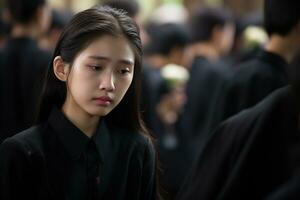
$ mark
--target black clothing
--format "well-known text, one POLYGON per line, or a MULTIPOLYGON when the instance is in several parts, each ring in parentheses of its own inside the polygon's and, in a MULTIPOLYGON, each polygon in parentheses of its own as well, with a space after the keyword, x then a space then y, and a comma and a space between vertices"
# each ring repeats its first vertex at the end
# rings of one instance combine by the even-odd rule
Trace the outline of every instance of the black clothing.
POLYGON ((48 121, 43 124, 33 127, 5 140, 0 147, 0 200, 7 200, 28 199, 35 200, 48 200, 73 199, 77 200, 114 199, 146 200, 155 198, 155 152, 150 140, 145 137, 141 134, 115 128, 110 128, 106 126, 105 119, 102 120, 94 136, 90 139, 87 137, 64 116, 58 109, 54 109, 51 114, 48 121))
POLYGON ((288 65, 286 61, 280 56, 270 52, 262 51, 254 59, 244 63, 237 67, 237 69, 231 78, 223 83, 218 93, 214 99, 212 99, 213 103, 205 120, 204 127, 202 130, 202 135, 210 135, 222 121, 239 112, 254 105, 278 88, 285 86, 289 83, 289 77, 287 73, 288 65))
POLYGON ((190 162, 194 161, 195 156, 198 151, 199 146, 201 146, 208 136, 203 133, 203 128, 205 128, 206 123, 206 119, 209 113, 208 111, 212 109, 213 104, 212 104, 224 82, 230 77, 231 73, 230 69, 225 62, 221 61, 217 61, 213 62, 202 56, 198 56, 194 58, 190 73, 190 77, 187 83, 186 88, 186 93, 187 101, 182 114, 179 119, 178 125, 178 129, 183 138, 185 136, 185 144, 188 152, 190 152, 185 156, 189 157, 190 162))
POLYGON ((163 94, 167 92, 167 88, 166 83, 161 74, 161 72, 160 68, 155 68, 150 65, 146 63, 144 63, 142 74, 142 78, 141 103, 142 103, 141 107, 143 112, 142 114, 146 125, 153 133, 157 135, 162 134, 163 131, 164 133, 164 126, 160 119, 159 118, 156 111, 157 104, 158 104, 163 94))
POLYGON ((202 130, 207 113, 211 105, 211 100, 212 100, 225 79, 230 76, 230 71, 224 61, 211 61, 202 56, 198 56, 194 58, 190 71, 190 77, 186 86, 186 93, 187 101, 182 113, 176 125, 177 146, 176 149, 166 149, 160 152, 163 158, 162 163, 172 163, 172 165, 166 165, 166 173, 162 180, 166 179, 169 180, 169 187, 175 192, 177 193, 182 184, 184 179, 190 170, 198 149, 199 145, 207 136, 202 134, 202 130))
POLYGON ((225 90, 226 94, 225 105, 224 107, 225 111, 223 120, 233 115, 244 109, 248 108, 254 105, 260 101, 268 95, 275 90, 288 84, 288 76, 287 72, 288 68, 288 63, 280 56, 276 54, 266 51, 262 51, 257 57, 257 58, 243 64, 237 69, 225 90))
POLYGON ((184 108, 184 112, 180 118, 180 127, 182 131, 197 137, 201 134, 207 114, 211 105, 212 99, 214 99, 220 88, 223 84, 223 82, 229 78, 231 74, 229 67, 223 61, 214 62, 210 61, 204 57, 199 56, 194 59, 191 69, 189 82, 188 80, 186 88, 187 101, 184 108))
POLYGON ((184 108, 184 112, 181 117, 182 130, 184 130, 190 134, 196 135, 201 133, 202 126, 211 101, 221 85, 224 79, 226 79, 229 74, 229 71, 225 64, 220 62, 212 62, 201 56, 197 56, 194 60, 191 68, 190 75, 186 88, 187 102, 184 108))
POLYGON ((68 162, 68 175, 66 179, 66 196, 73 200, 88 199, 95 199, 94 195, 98 192, 99 182, 100 177, 99 170, 101 159, 101 152, 102 140, 106 140, 102 136, 108 132, 104 129, 105 125, 101 126, 100 127, 92 138, 90 139, 84 134, 79 130, 72 125, 58 110, 54 110, 49 120, 50 124, 58 134, 58 138, 60 142, 64 148, 71 158, 68 162), (66 123, 61 123, 62 120, 66 123))
POLYGON ((285 87, 276 91, 254 107, 244 111, 224 122, 215 132, 199 155, 197 162, 193 171, 182 188, 178 199, 225 200, 241 199, 245 200, 262 199, 266 198, 280 190, 282 185, 289 182, 299 173, 300 165, 300 133, 298 129, 299 109, 295 95, 291 87, 285 87))
POLYGON ((154 133, 157 139, 158 148, 159 146, 160 163, 162 170, 160 182, 167 194, 166 195, 170 196, 175 195, 183 179, 183 173, 187 173, 184 167, 186 162, 185 161, 186 155, 182 147, 181 138, 179 138, 172 125, 167 125, 163 123, 160 119, 157 114, 156 108, 161 99, 163 95, 169 92, 169 89, 166 80, 162 77, 160 68, 155 68, 144 62, 143 74, 142 79, 142 96, 141 94, 142 103, 143 117, 144 117, 146 126, 154 133))
POLYGON ((36 41, 30 38, 9 38, 0 52, 0 106, 1 110, 0 117, 0 143, 6 138, 32 126, 37 108, 38 97, 40 93, 43 78, 50 61, 50 53, 44 51, 39 48, 36 41))
POLYGON ((291 180, 279 187, 279 189, 274 192, 265 199, 268 200, 299 200, 300 198, 300 178, 299 174, 295 176, 291 179, 291 180))

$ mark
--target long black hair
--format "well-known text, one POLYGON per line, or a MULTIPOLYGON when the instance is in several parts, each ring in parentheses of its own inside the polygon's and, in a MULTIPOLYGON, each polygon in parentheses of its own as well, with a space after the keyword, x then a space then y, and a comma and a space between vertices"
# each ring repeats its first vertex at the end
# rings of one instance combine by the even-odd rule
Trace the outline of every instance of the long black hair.
POLYGON ((65 28, 60 37, 57 44, 52 57, 52 61, 49 66, 47 71, 40 102, 40 106, 38 116, 36 122, 41 123, 47 120, 53 106, 61 108, 66 98, 67 90, 66 83, 61 81, 55 76, 52 65, 53 60, 57 56, 61 56, 62 59, 71 66, 76 56, 94 40, 100 36, 104 35, 121 36, 126 38, 134 52, 135 56, 135 61, 133 81, 124 97, 117 107, 108 114, 105 118, 109 126, 112 126, 142 132, 147 134, 140 116, 139 107, 140 86, 142 55, 142 49, 138 26, 137 26, 135 22, 123 12, 106 6, 96 6, 76 14, 65 28))

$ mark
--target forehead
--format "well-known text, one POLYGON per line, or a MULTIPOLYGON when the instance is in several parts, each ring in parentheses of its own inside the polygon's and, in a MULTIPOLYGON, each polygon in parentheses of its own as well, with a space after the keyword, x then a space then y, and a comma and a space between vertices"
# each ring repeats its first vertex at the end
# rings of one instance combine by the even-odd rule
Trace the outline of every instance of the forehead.
POLYGON ((98 56, 110 58, 112 60, 123 60, 125 59, 134 62, 134 58, 135 58, 134 52, 130 44, 126 38, 107 35, 105 35, 94 39, 88 46, 79 53, 79 57, 81 57, 98 56))

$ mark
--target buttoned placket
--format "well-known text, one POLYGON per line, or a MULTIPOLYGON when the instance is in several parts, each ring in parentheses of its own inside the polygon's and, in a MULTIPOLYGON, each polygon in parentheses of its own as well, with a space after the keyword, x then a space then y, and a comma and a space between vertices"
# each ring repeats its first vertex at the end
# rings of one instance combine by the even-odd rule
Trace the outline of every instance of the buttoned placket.
POLYGON ((98 194, 98 190, 100 182, 100 161, 98 153, 94 142, 92 140, 87 144, 86 153, 86 161, 87 171, 88 191, 88 199, 93 200, 97 199, 98 194))

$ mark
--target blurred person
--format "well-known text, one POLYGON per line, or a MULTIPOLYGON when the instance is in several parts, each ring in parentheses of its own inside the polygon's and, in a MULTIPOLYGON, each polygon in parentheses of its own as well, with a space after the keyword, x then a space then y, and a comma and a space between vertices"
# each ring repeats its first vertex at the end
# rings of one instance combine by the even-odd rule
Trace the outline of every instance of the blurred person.
POLYGON ((229 55, 229 59, 230 59, 233 67, 236 68, 240 64, 253 58, 259 53, 265 44, 267 39, 265 37, 266 33, 263 27, 263 13, 255 13, 256 15, 252 14, 248 14, 241 18, 235 18, 235 23, 236 29, 235 33, 233 46, 229 55), (249 31, 253 27, 257 28, 258 32, 249 31))
POLYGON ((0 105, 1 110, 0 119, 0 143, 6 138, 14 134, 31 126, 33 123, 36 112, 38 95, 41 89, 41 82, 44 76, 44 73, 50 60, 50 53, 40 49, 38 46, 37 40, 48 28, 50 20, 49 8, 45 0, 7 0, 5 3, 5 9, 7 9, 7 15, 10 25, 10 33, 4 45, 0 51, 0 94, 1 92, 0 105))
POLYGON ((190 76, 185 91, 187 100, 182 113, 178 121, 178 128, 180 133, 186 137, 186 148, 190 148, 190 151, 187 156, 191 158, 188 164, 189 168, 195 156, 195 155, 202 144, 208 136, 202 132, 206 124, 206 118, 211 108, 213 100, 221 87, 224 81, 230 77, 231 71, 227 64, 221 59, 230 51, 232 44, 234 31, 234 27, 230 16, 227 12, 214 8, 201 7, 197 12, 195 11, 189 23, 189 28, 191 36, 191 41, 188 47, 187 53, 190 57, 191 62, 190 71, 190 76))
POLYGON ((269 38, 262 51, 254 58, 236 67, 234 74, 230 81, 225 84, 215 105, 217 105, 211 113, 212 118, 211 123, 207 125, 207 132, 211 131, 219 123, 223 120, 237 113, 242 110, 253 106, 273 91, 288 84, 289 82, 288 66, 295 54, 300 48, 300 41, 298 36, 299 32, 297 28, 299 21, 299 15, 297 10, 292 7, 293 6, 298 7, 297 3, 292 2, 288 5, 279 3, 275 0, 266 0, 264 8, 264 25, 269 38))
MULTIPOLYGON (((261 54, 258 59, 252 61, 239 70, 235 78, 239 79, 238 91, 245 96, 246 103, 259 98, 265 98, 251 108, 243 111, 222 123, 211 136, 198 156, 196 164, 177 198, 181 200, 195 198, 206 200, 211 199, 229 200, 234 199, 258 199, 275 198, 277 192, 280 193, 281 187, 285 187, 299 171, 299 101, 300 92, 299 85, 295 84, 285 87, 288 83, 288 74, 294 71, 286 63, 291 61, 299 47, 300 15, 299 11, 300 7, 299 1, 291 0, 284 1, 278 0, 266 0, 264 4, 266 29, 270 35, 270 42, 265 46, 266 51, 261 54)), ((234 100, 242 100, 236 94, 223 108, 240 105, 234 100)), ((215 113, 221 111, 220 107, 216 107, 215 113)), ((299 199, 298 195, 289 199, 299 199)), ((299 61, 297 65, 299 70, 299 61)))
MULTIPOLYGON (((241 199, 293 200, 299 199, 300 195, 299 190, 299 184, 300 128, 299 118, 300 114, 300 81, 299 77, 290 85, 275 90, 255 106, 245 110, 223 122, 216 130, 210 139, 205 148, 199 155, 197 162, 190 176, 177 199, 218 199, 222 200, 241 199)), ((300 57, 299 53, 297 60, 296 65, 291 65, 299 71, 300 57)))
POLYGON ((0 147, 0 196, 1 200, 37 199, 41 200, 54 199, 90 200, 103 199, 118 199, 143 200, 158 199, 156 192, 156 156, 151 137, 143 126, 139 113, 139 87, 141 71, 142 48, 138 28, 131 18, 120 11, 109 7, 93 7, 75 15, 62 33, 52 56, 52 63, 48 68, 42 94, 38 120, 36 125, 16 135, 5 140, 0 147))
POLYGON ((182 66, 185 48, 188 41, 188 35, 182 26, 177 24, 168 23, 166 24, 149 24, 147 29, 151 39, 147 46, 145 46, 145 59, 142 80, 142 93, 141 93, 143 117, 144 117, 146 126, 157 136, 159 146, 162 169, 162 184, 167 192, 164 197, 167 199, 172 199, 179 188, 180 184, 183 179, 184 169, 184 162, 185 156, 181 144, 182 138, 176 133, 174 125, 178 114, 185 100, 185 96, 183 90, 183 84, 177 84, 173 88, 169 85, 174 82, 174 78, 169 82, 164 76, 164 69, 177 70, 170 73, 179 73, 180 76, 185 71, 182 66))
POLYGON ((161 96, 167 92, 167 88, 166 83, 163 78, 161 74, 161 69, 165 66, 169 64, 183 65, 184 54, 185 48, 188 41, 188 36, 183 27, 177 24, 168 23, 166 24, 152 24, 148 25, 148 32, 151 39, 148 45, 145 46, 145 60, 143 72, 142 93, 142 102, 144 110, 144 116, 146 124, 151 130, 157 134, 164 131, 161 123, 156 112, 156 106, 160 100, 161 96))

